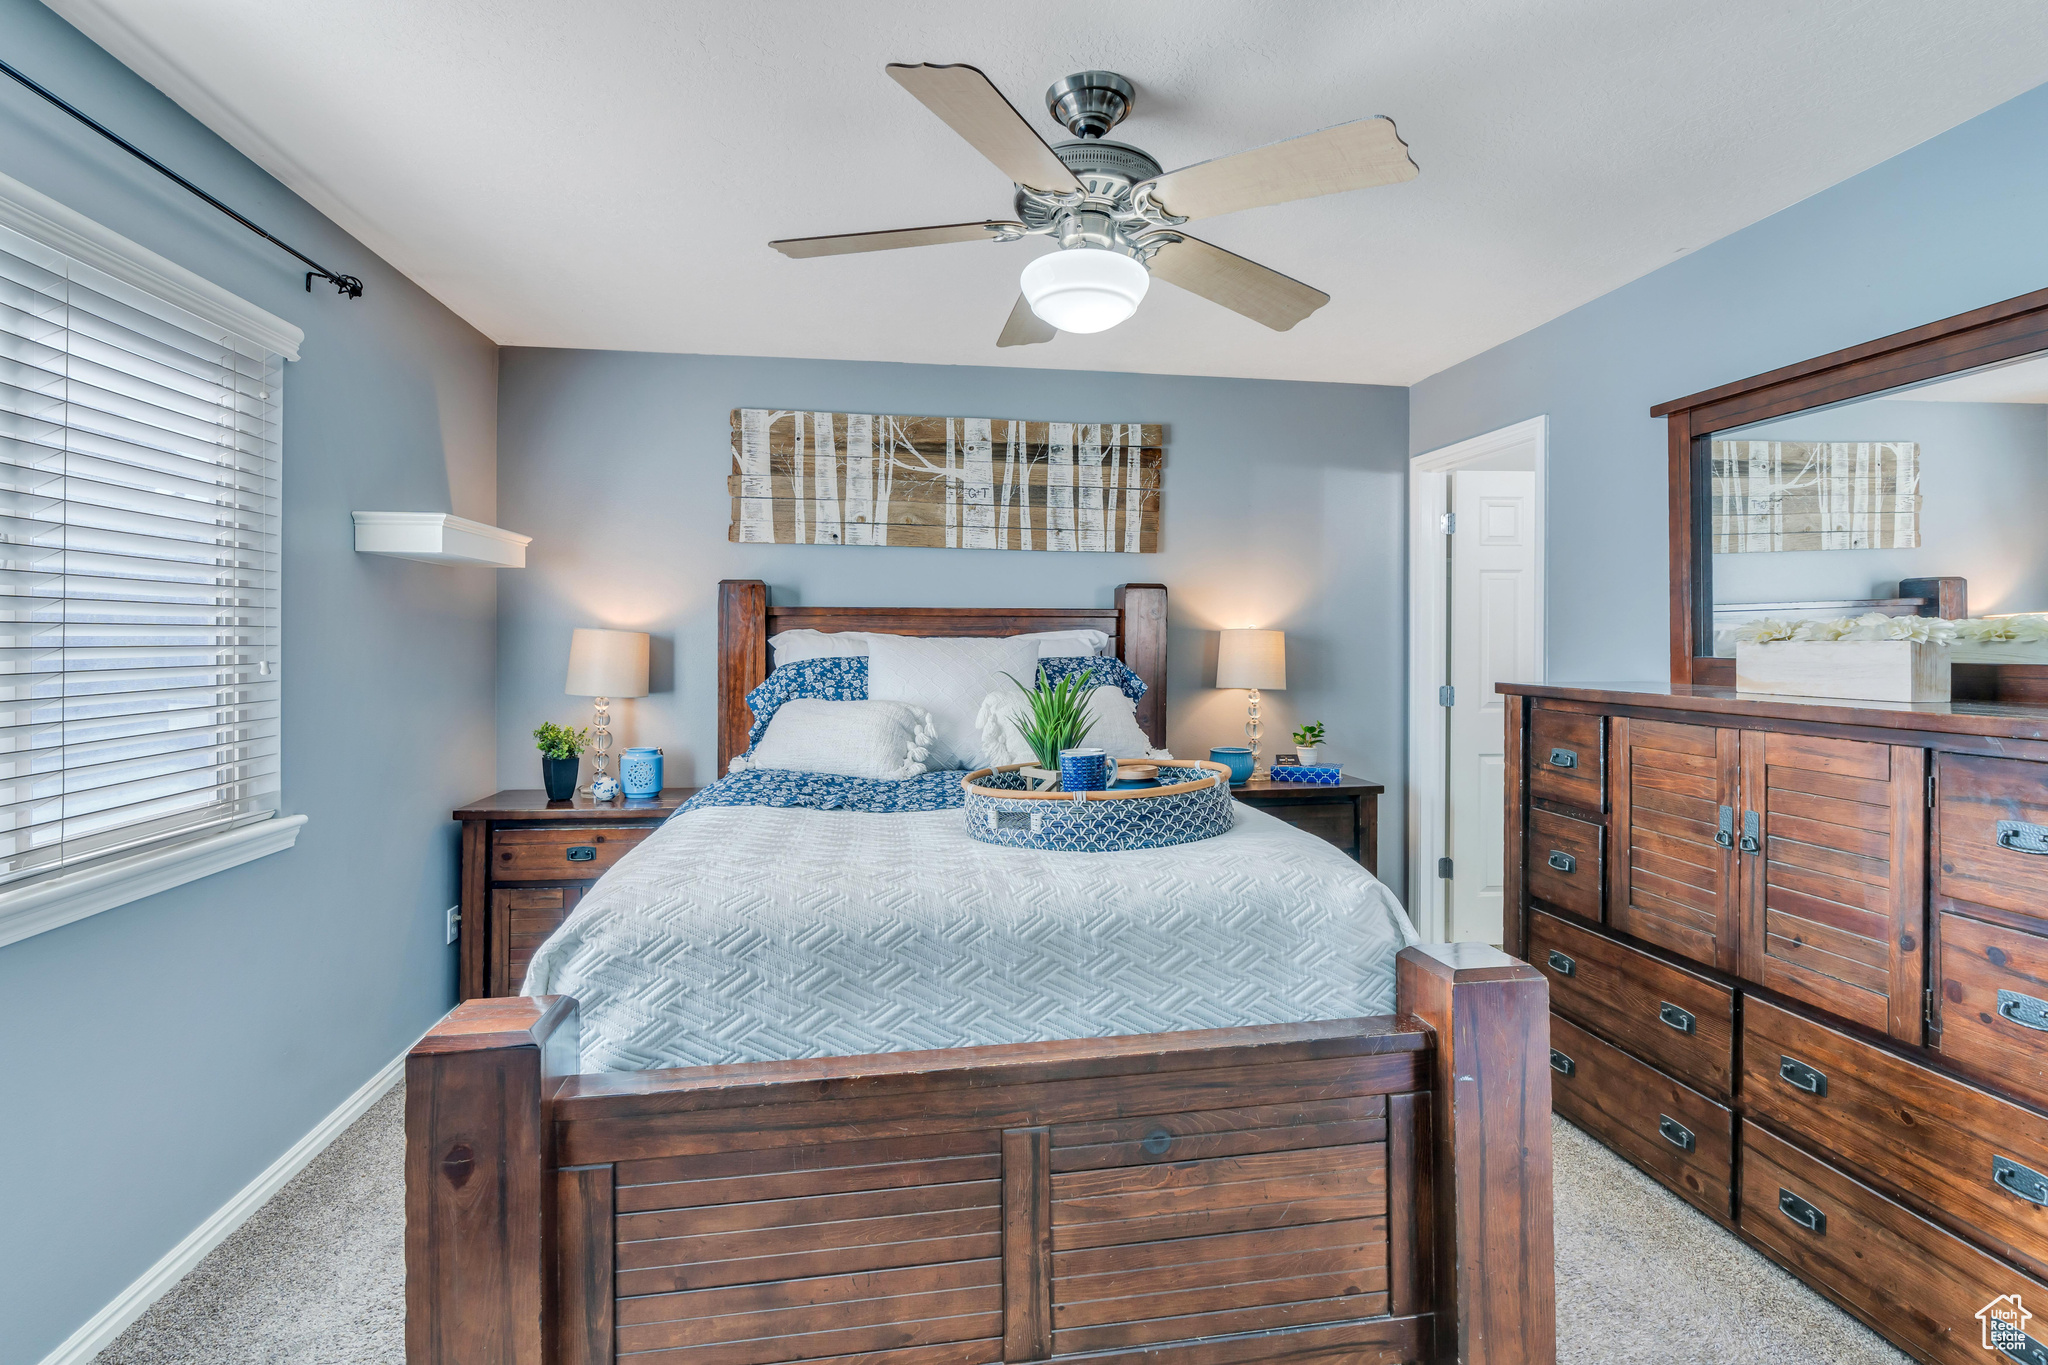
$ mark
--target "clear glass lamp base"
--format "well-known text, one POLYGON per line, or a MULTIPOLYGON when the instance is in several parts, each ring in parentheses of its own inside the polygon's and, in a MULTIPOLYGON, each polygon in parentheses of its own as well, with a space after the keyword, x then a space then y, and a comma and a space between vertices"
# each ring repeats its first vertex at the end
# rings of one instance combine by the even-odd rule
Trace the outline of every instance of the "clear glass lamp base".
POLYGON ((1260 694, 1258 689, 1248 689, 1247 721, 1244 728, 1248 747, 1251 751, 1252 769, 1251 778, 1256 781, 1267 774, 1260 764, 1262 727, 1260 708, 1260 694))
POLYGON ((609 728, 609 698, 597 696, 594 700, 590 742, 593 775, 591 783, 580 788, 579 795, 594 796, 594 790, 599 781, 608 778, 609 756, 613 736, 609 728))

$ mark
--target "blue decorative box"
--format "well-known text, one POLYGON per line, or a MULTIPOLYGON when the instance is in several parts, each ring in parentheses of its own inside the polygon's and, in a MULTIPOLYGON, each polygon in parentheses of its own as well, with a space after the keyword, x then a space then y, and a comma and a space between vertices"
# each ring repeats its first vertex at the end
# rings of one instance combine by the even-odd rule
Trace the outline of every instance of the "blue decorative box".
POLYGON ((1340 781, 1341 765, 1320 765, 1312 766, 1275 764, 1269 771, 1272 781, 1317 785, 1335 785, 1340 781))

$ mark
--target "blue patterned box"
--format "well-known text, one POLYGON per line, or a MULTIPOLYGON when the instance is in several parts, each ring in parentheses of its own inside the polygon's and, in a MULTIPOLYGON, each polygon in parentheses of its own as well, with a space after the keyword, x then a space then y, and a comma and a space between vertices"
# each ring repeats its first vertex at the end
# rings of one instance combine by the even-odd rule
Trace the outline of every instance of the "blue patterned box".
POLYGON ((1269 770, 1272 781, 1319 785, 1335 785, 1340 781, 1341 765, 1323 765, 1309 766, 1276 764, 1269 770))

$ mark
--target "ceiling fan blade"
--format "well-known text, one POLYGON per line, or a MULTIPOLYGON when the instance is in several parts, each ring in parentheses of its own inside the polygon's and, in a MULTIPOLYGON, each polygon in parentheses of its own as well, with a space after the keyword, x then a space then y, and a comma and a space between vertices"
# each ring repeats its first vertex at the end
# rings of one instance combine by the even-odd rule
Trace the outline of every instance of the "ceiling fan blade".
POLYGON ((1057 329, 1046 323, 1032 311, 1027 299, 1020 294, 996 343, 999 348, 1050 342, 1058 335, 1057 329))
POLYGON ((1184 236, 1181 241, 1162 246, 1149 263, 1152 275, 1210 300, 1277 331, 1286 331, 1330 301, 1328 294, 1207 242, 1184 236))
POLYGON ((997 234, 1006 229, 1022 230, 1022 225, 1014 222, 989 220, 980 222, 771 241, 770 246, 791 258, 804 258, 983 240, 997 240, 997 234))
POLYGON ((969 65, 889 64, 887 73, 1003 172, 1012 182, 1045 191, 1075 192, 1082 188, 1075 176, 981 71, 969 65))
POLYGON ((1149 182, 1154 199, 1173 215, 1191 219, 1215 216, 1245 209, 1409 180, 1420 173, 1390 119, 1378 117, 1353 122, 1169 172, 1149 182))

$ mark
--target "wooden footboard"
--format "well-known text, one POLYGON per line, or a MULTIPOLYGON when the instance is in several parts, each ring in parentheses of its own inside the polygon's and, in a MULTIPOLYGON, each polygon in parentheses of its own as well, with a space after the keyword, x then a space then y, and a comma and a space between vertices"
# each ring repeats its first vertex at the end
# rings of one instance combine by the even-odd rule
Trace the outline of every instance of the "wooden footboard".
POLYGON ((1445 1361, 1540 1365, 1554 1360, 1546 998, 1541 976, 1495 950, 1443 946, 1402 952, 1397 1017, 865 1057, 576 1076, 573 1001, 473 1000, 458 1008, 407 1059, 407 1353, 412 1365, 780 1365, 973 1365, 1060 1359, 1126 1365, 1445 1361))

